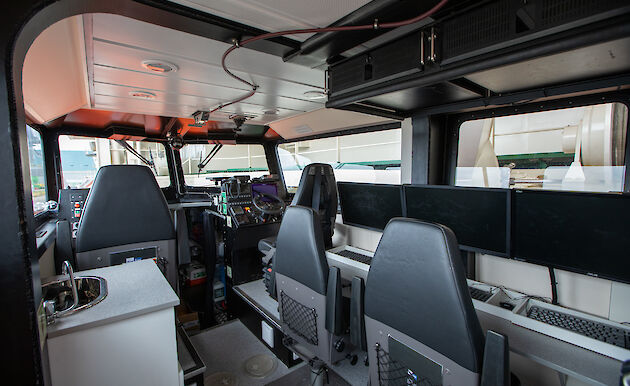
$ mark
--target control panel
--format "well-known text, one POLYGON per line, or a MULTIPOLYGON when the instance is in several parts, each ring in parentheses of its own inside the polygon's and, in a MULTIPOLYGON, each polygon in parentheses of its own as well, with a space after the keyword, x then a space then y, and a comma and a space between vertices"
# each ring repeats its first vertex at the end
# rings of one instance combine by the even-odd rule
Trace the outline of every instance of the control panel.
POLYGON ((61 189, 59 192, 59 220, 66 220, 70 223, 72 238, 75 240, 78 229, 80 219, 82 215, 86 199, 90 189, 61 189))
MULTIPOLYGON (((249 176, 241 176, 232 178, 223 181, 221 187, 221 193, 218 204, 218 211, 227 217, 228 225, 236 227, 277 222, 281 220, 281 215, 265 213, 255 205, 254 198, 258 193, 252 188, 252 184, 249 180, 249 176)), ((268 186, 276 187, 273 183, 268 186)))

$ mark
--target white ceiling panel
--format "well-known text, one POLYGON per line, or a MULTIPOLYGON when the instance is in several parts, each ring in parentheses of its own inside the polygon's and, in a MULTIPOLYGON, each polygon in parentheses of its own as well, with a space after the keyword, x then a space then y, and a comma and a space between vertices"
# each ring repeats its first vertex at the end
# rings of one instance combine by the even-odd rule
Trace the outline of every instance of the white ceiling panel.
MULTIPOLYGON (((172 89, 169 93, 163 89, 139 86, 137 84, 132 86, 98 82, 94 82, 94 90, 95 94, 107 95, 128 96, 129 92, 137 90, 151 92, 157 95, 163 95, 165 99, 157 98, 169 103, 178 103, 177 100, 187 100, 186 104, 192 105, 190 101, 195 100, 194 105, 201 109, 206 109, 210 106, 215 106, 228 100, 216 97, 216 95, 227 96, 227 92, 220 88, 215 92, 210 88, 202 93, 188 92, 193 90, 180 88, 174 93, 172 89)), ((269 106, 290 111, 303 112, 322 107, 322 104, 316 104, 294 99, 281 97, 271 94, 267 95, 258 93, 246 101, 247 104, 256 105, 266 109, 269 106)), ((235 99, 245 94, 244 91, 228 89, 230 94, 228 99, 235 99)))
MULTIPOLYGON (((162 55, 157 57, 147 55, 141 50, 118 46, 96 41, 94 41, 94 61, 95 67, 110 67, 118 69, 129 70, 126 75, 128 80, 146 75, 153 76, 156 81, 160 78, 167 79, 171 82, 183 81, 220 86, 249 91, 248 86, 235 80, 226 74, 221 67, 184 59, 175 60, 167 56, 162 55), (165 60, 178 65, 179 69, 176 73, 162 74, 148 71, 142 67, 141 62, 150 59, 158 59, 165 60)), ((300 99, 304 99, 302 95, 307 90, 323 90, 323 87, 318 87, 282 79, 259 75, 253 72, 249 73, 234 71, 235 74, 247 80, 253 80, 259 87, 258 91, 262 93, 279 93, 285 96, 290 96, 300 99)), ((320 80, 323 86, 324 76, 322 72, 320 80)))
MULTIPOLYGON (((92 62, 93 80, 91 86, 95 99, 95 107, 125 112, 148 110, 143 113, 187 117, 197 110, 208 110, 242 96, 250 90, 247 86, 233 79, 224 72, 220 63, 222 53, 230 46, 224 43, 115 15, 95 14, 92 18, 92 62), (178 67, 177 71, 169 73, 155 73, 144 68, 141 63, 146 60, 157 60, 172 63, 178 67), (142 100, 128 95, 132 90, 145 90, 156 94, 153 100, 142 100)), ((284 62, 278 57, 241 47, 228 60, 229 67, 237 75, 253 82, 259 86, 256 94, 245 101, 228 107, 213 115, 211 119, 228 120, 230 114, 235 112, 256 115, 249 122, 262 124, 323 107, 325 101, 314 101, 304 98, 304 92, 323 89, 324 75, 322 71, 284 62), (277 115, 263 114, 270 110, 279 110, 277 115)))
POLYGON ((192 107, 177 105, 169 105, 162 103, 158 103, 150 101, 136 100, 129 98, 119 98, 111 96, 101 95, 95 95, 95 102, 94 107, 99 110, 122 111, 130 113, 165 116, 176 116, 180 112, 187 112, 191 114, 196 110, 192 107))
MULTIPOLYGON (((70 70, 63 79, 68 84, 68 75, 75 78, 77 87, 83 90, 83 102, 72 108, 61 104, 50 104, 52 111, 47 111, 47 116, 57 117, 79 108, 91 108, 121 112, 185 118, 200 110, 209 110, 240 97, 250 91, 248 87, 236 81, 224 72, 220 65, 221 57, 228 44, 115 15, 95 14, 73 19, 78 27, 78 39, 53 39, 49 28, 42 36, 42 40, 48 38, 50 52, 68 52, 67 58, 74 62, 83 64, 83 68, 67 66, 70 70), (178 67, 176 72, 156 73, 142 67, 143 60, 156 60, 173 63, 178 67), (135 91, 146 91, 152 93, 153 98, 143 99, 131 94, 135 91), (86 50, 71 50, 77 45, 86 50)), ((336 119, 343 121, 342 126, 353 126, 382 122, 382 118, 369 117, 362 114, 323 109, 325 100, 307 100, 304 95, 305 91, 323 91, 324 71, 284 62, 278 57, 241 47, 228 61, 228 66, 238 75, 259 85, 256 95, 240 103, 228 106, 210 116, 212 120, 231 121, 230 115, 237 113, 253 116, 247 122, 257 124, 271 123, 290 138, 299 133, 291 131, 301 124, 309 125, 316 132, 340 128, 338 124, 328 124, 336 119), (316 110, 316 115, 307 114, 316 110), (300 116, 297 121, 291 118, 300 116)), ((262 10, 274 9, 278 17, 264 19, 270 22, 283 19, 316 25, 326 25, 362 5, 368 1, 295 2, 286 0, 234 1, 262 10), (323 10, 324 15, 317 14, 323 10)), ((72 102, 59 87, 50 79, 33 80, 28 87, 32 95, 62 95, 63 102, 72 102)), ((25 68, 25 87, 29 81, 28 72, 25 68)), ((45 73, 38 66, 34 66, 33 71, 45 73)), ((234 5, 212 2, 229 8, 234 5)), ((270 30, 276 29, 269 26, 260 26, 270 30)), ((48 119, 39 117, 42 122, 48 119)))
MULTIPOLYGON (((172 0, 172 2, 177 3, 208 13, 267 31, 274 32, 283 30, 319 27, 325 27, 370 2, 370 0, 232 0, 172 0)), ((296 35, 289 37, 302 41, 311 35, 296 35)))
MULTIPOLYGON (((184 95, 170 94, 154 91, 155 99, 150 99, 136 98, 129 95, 129 89, 124 87, 107 85, 98 85, 95 91, 95 101, 96 105, 106 105, 110 108, 119 109, 125 109, 131 106, 144 106, 152 112, 145 112, 146 115, 160 110, 160 106, 164 106, 164 111, 175 112, 179 111, 183 112, 189 116, 196 111, 200 110, 207 100, 184 95), (103 94, 98 92, 103 90, 103 94)), ((224 108, 221 112, 212 114, 210 118, 215 118, 219 120, 228 119, 230 115, 236 113, 255 116, 249 120, 251 123, 264 124, 279 119, 292 116, 302 111, 277 108, 278 113, 274 115, 264 113, 265 107, 263 106, 250 103, 240 103, 224 108)), ((177 114, 172 114, 169 116, 177 116, 177 114)))
MULTIPOLYGON (((93 18, 93 36, 95 41, 104 40, 122 46, 140 49, 144 51, 145 59, 153 59, 152 55, 163 55, 162 59, 169 59, 177 65, 177 59, 186 59, 208 65, 221 66, 221 59, 223 54, 231 45, 221 42, 116 15, 106 14, 95 14, 93 18)), ((285 62, 279 57, 243 47, 233 52, 227 60, 230 69, 281 79, 323 87, 323 70, 310 69, 304 66, 285 62)))

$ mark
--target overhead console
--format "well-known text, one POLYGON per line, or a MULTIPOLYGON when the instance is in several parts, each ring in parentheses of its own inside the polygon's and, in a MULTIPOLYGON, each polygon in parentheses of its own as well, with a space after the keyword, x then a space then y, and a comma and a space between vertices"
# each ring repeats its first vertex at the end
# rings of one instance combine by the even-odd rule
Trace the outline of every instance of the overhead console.
POLYGON ((614 75, 630 70, 630 7, 625 0, 600 1, 594 0, 496 0, 476 3, 452 13, 407 35, 335 63, 329 67, 329 82, 330 94, 327 107, 347 109, 391 117, 405 117, 420 109, 467 100, 497 98, 498 94, 614 75))

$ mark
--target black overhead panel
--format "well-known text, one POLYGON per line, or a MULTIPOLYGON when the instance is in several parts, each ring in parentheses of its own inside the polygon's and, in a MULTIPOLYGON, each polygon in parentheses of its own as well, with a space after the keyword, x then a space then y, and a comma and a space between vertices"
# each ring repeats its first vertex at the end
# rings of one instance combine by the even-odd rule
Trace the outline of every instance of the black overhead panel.
POLYGON ((630 3, 626 0, 496 0, 479 2, 471 6, 456 8, 451 4, 447 11, 437 14, 433 22, 403 36, 335 63, 329 67, 329 96, 327 107, 407 117, 437 106, 460 104, 469 101, 484 104, 496 95, 530 89, 534 87, 541 88, 630 73, 630 3), (531 86, 523 78, 532 79, 531 86))
MULTIPOLYGON (((372 30, 335 32, 326 32, 315 35, 303 42, 300 48, 289 53, 283 57, 285 61, 297 63, 315 67, 343 59, 341 54, 386 33, 390 34, 391 30, 383 29, 372 30)), ((380 23, 394 22, 411 18, 428 10, 437 4, 439 0, 424 1, 412 0, 374 0, 332 24, 331 26, 366 25, 373 25, 375 18, 380 23)), ((439 11, 436 15, 445 14, 446 10, 459 4, 470 2, 467 0, 451 0, 446 8, 439 11)), ((429 19, 422 24, 433 21, 429 19)))

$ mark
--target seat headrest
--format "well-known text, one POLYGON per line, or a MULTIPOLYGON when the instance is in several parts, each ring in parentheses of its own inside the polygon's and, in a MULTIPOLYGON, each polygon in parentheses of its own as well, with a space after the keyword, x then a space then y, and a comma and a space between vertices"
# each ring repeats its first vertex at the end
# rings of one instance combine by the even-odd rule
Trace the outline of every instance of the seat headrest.
POLYGON ((276 250, 274 260, 274 272, 284 275, 305 285, 320 294, 325 295, 328 281, 328 264, 326 259, 322 231, 318 215, 312 208, 300 206, 291 206, 286 209, 276 241, 276 250))
POLYGON ((365 297, 365 314, 403 333, 450 358, 462 366, 474 372, 480 372, 483 355, 483 334, 469 294, 461 255, 455 235, 450 229, 444 226, 411 219, 395 218, 390 221, 386 227, 372 261, 366 284, 365 297))
MULTIPOLYGON (((292 202, 292 205, 312 206, 313 189, 316 176, 320 179, 320 185, 326 185, 326 190, 320 190, 322 196, 327 197, 337 196, 336 186, 336 182, 332 166, 328 164, 318 163, 313 163, 306 166, 303 170, 298 188, 292 202)), ((335 202, 335 209, 336 207, 336 200, 335 202)), ((319 210, 319 208, 315 208, 314 209, 319 210)))
POLYGON ((147 166, 133 165, 112 165, 100 168, 87 198, 78 229, 76 247, 77 252, 89 251, 116 246, 149 241, 170 240, 176 238, 173 224, 165 198, 151 170, 147 166))
POLYGON ((338 197, 336 182, 334 171, 331 165, 322 163, 313 163, 306 166, 303 170, 298 188, 291 204, 300 206, 311 207, 316 210, 319 215, 324 234, 324 240, 327 248, 332 247, 332 237, 335 219, 337 213, 338 197))

